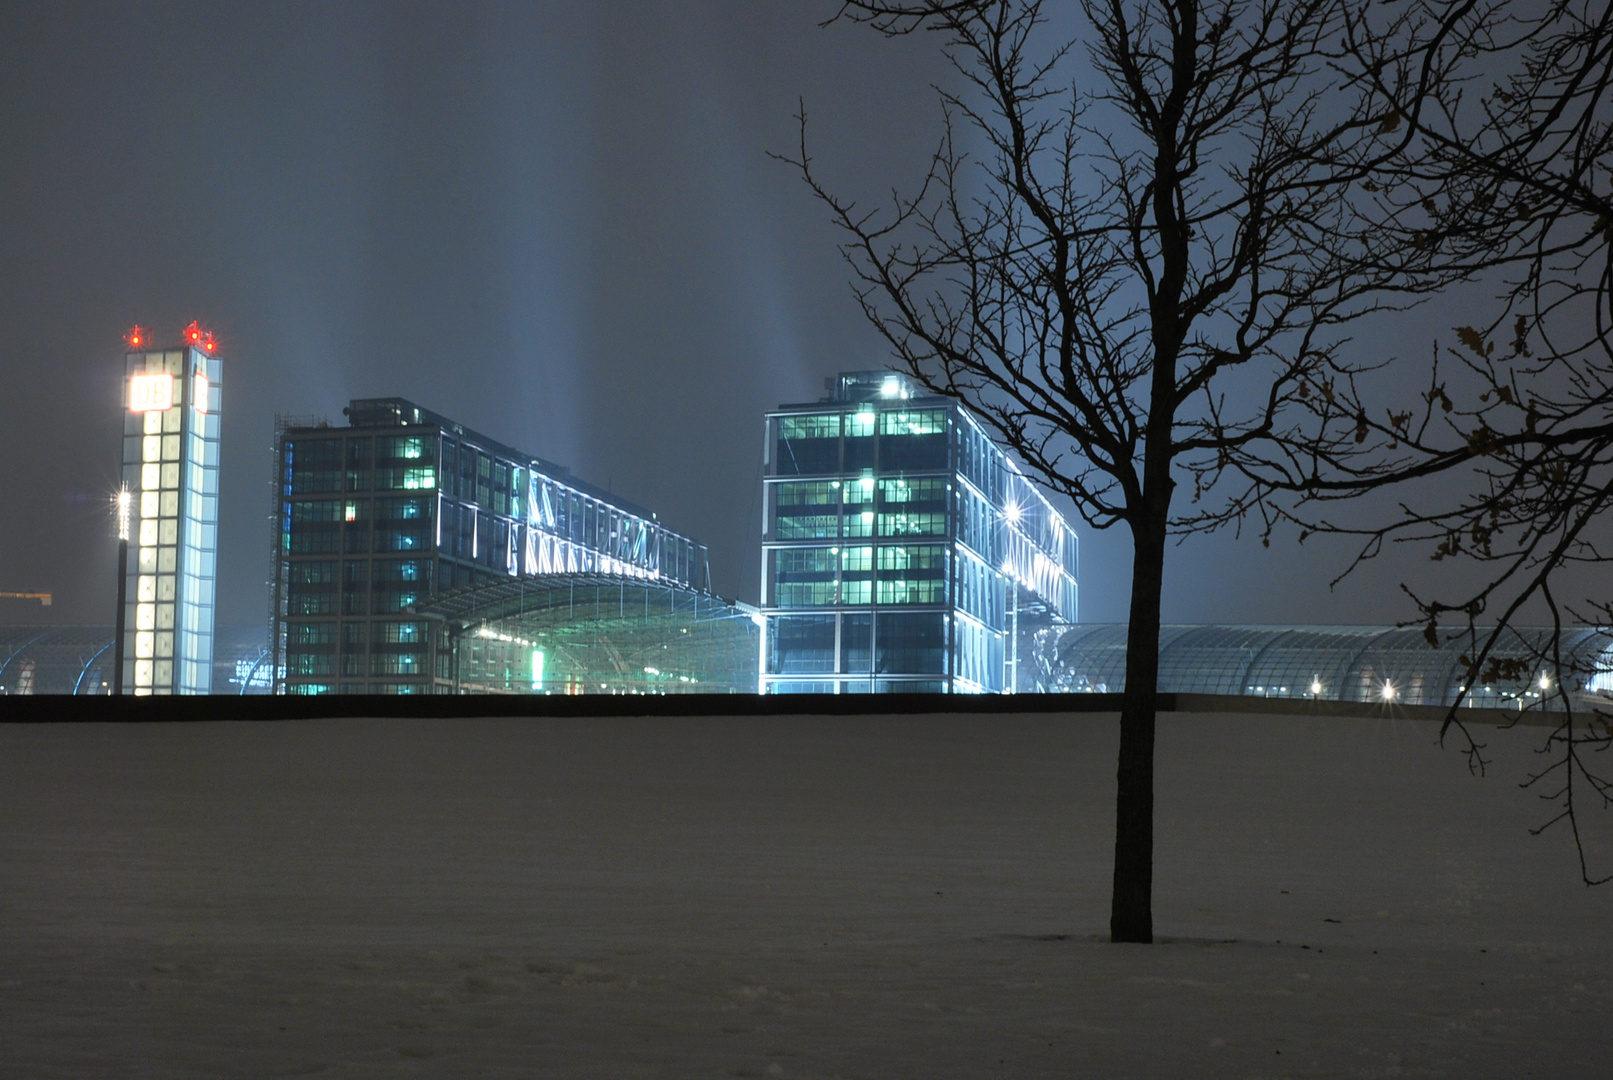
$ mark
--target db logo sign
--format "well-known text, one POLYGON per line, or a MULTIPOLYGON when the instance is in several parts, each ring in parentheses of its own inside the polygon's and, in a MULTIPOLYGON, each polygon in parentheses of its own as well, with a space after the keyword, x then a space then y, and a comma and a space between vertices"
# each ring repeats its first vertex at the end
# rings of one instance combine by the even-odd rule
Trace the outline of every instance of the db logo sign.
POLYGON ((130 385, 129 406, 131 412, 137 413, 166 410, 173 406, 173 376, 167 373, 134 375, 131 379, 130 385))

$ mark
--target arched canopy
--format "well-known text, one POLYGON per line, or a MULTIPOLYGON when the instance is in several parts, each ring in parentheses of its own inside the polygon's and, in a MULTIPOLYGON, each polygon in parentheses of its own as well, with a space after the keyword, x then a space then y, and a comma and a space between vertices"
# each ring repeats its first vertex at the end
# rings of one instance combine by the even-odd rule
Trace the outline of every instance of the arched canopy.
MULTIPOLYGON (((1406 704, 1449 704, 1464 690, 1475 643, 1464 634, 1430 647, 1421 628, 1369 626, 1166 625, 1161 628, 1158 690, 1165 692, 1356 701, 1394 701, 1406 704)), ((1501 661, 1499 677, 1479 681, 1468 691, 1463 703, 1483 707, 1514 707, 1546 701, 1548 708, 1558 679, 1577 691, 1605 691, 1613 664, 1613 630, 1589 627, 1565 628, 1561 644, 1561 669, 1550 659, 1551 628, 1525 627, 1506 631, 1491 658, 1501 661)), ((1058 683, 1068 689, 1117 692, 1124 689, 1127 627, 1123 624, 1086 624, 1063 634, 1058 645, 1058 683)))
POLYGON ((109 626, 0 626, 0 694, 109 694, 113 675, 113 628, 109 626))
POLYGON ((456 679, 461 693, 753 693, 757 692, 760 630, 752 609, 682 586, 635 577, 586 573, 561 573, 513 578, 447 592, 417 605, 420 613, 445 618, 455 635, 456 679))

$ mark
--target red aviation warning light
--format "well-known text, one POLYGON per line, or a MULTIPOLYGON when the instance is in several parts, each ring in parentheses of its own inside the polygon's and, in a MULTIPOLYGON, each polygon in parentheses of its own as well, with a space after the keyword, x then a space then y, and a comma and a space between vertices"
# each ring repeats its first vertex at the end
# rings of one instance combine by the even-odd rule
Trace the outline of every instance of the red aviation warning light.
POLYGON ((146 330, 139 325, 135 325, 125 334, 124 339, 127 345, 132 349, 139 349, 145 347, 149 342, 149 336, 146 330))
POLYGON ((209 354, 214 353, 216 346, 215 338, 211 331, 201 328, 198 322, 193 320, 185 329, 182 336, 184 344, 194 346, 209 354))

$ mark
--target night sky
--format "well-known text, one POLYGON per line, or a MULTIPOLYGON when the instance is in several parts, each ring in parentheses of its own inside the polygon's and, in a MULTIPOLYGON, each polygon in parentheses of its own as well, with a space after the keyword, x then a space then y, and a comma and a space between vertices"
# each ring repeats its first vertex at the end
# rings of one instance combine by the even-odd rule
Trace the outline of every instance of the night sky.
MULTIPOLYGON (((194 317, 217 333, 225 362, 219 626, 263 623, 267 616, 269 470, 276 413, 336 422, 350 397, 403 396, 503 442, 561 463, 708 545, 716 591, 754 603, 758 596, 761 414, 772 405, 821 397, 825 375, 884 365, 887 352, 854 305, 826 213, 768 152, 793 150, 798 98, 812 117, 813 155, 837 189, 871 198, 918 180, 940 126, 932 84, 949 76, 932 36, 889 43, 856 26, 818 27, 832 1, 536 4, 0 4, 0 301, 8 427, 0 462, 0 590, 54 592, 53 609, 0 600, 0 622, 112 622, 115 546, 107 502, 119 475, 121 334, 136 321, 170 340, 194 317)), ((1329 593, 1343 548, 1214 539, 1172 549, 1164 616, 1173 621, 1368 622, 1408 617, 1395 583, 1408 561, 1329 593)), ((1129 538, 1082 529, 1082 618, 1123 620, 1129 579, 1129 538)), ((1409 340, 1428 341, 1451 321, 1426 311, 1409 340)))

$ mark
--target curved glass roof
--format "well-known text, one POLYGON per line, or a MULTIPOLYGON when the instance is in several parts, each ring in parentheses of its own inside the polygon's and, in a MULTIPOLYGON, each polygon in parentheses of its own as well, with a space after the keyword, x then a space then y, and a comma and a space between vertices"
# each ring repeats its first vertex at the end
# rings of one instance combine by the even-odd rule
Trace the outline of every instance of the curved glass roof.
POLYGON ((0 627, 0 694, 108 694, 113 676, 112 626, 61 626, 17 625, 0 627))
POLYGON ((683 586, 634 577, 592 573, 561 573, 523 577, 453 590, 416 605, 420 612, 441 616, 455 626, 459 689, 466 693, 649 694, 684 693, 757 693, 760 629, 750 609, 683 586))
MULTIPOLYGON (((1464 688, 1473 641, 1465 634, 1430 647, 1420 627, 1369 626, 1168 625, 1161 628, 1159 691, 1165 692, 1356 701, 1393 701, 1405 704, 1450 704, 1464 688)), ((1566 678, 1576 690, 1613 690, 1613 630, 1586 626, 1563 630, 1561 676, 1549 659, 1551 628, 1524 627, 1505 631, 1493 656, 1502 668, 1472 688, 1463 703, 1484 707, 1512 707, 1549 701, 1556 678, 1566 678)), ((1057 645, 1058 683, 1072 690, 1120 692, 1125 687, 1126 625, 1089 623, 1066 632, 1057 645)))
MULTIPOLYGON (((0 694, 60 694, 101 695, 110 694, 114 667, 114 628, 109 625, 0 625, 0 694)), ((219 628, 214 633, 214 694, 267 693, 269 686, 265 629, 258 626, 219 628)))

